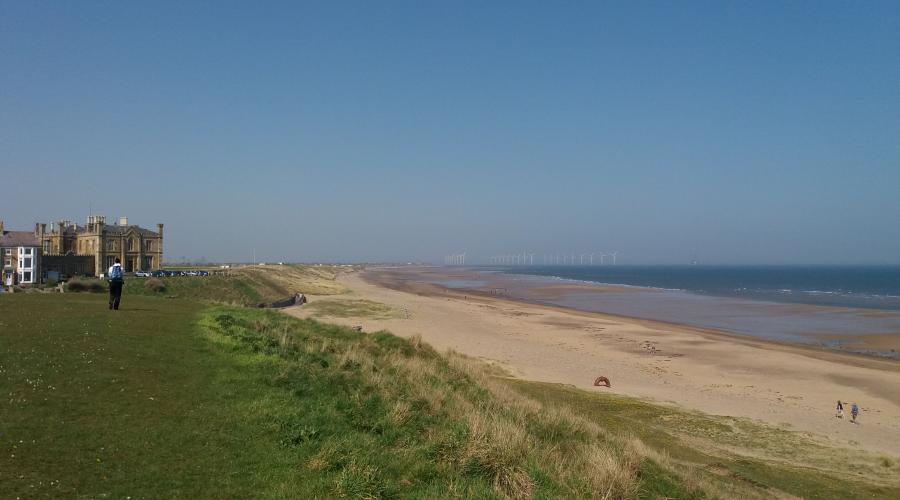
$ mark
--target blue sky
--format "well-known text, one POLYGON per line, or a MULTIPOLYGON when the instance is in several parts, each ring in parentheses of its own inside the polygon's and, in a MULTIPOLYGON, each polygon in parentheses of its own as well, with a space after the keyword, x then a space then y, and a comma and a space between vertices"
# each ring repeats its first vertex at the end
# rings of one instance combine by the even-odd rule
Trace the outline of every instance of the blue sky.
POLYGON ((619 251, 624 263, 680 263, 696 257, 707 263, 900 263, 900 5, 896 2, 268 2, 257 6, 242 2, 0 2, 0 217, 10 226, 29 228, 37 221, 84 218, 90 210, 150 227, 166 222, 168 259, 248 260, 254 247, 260 260, 441 260, 445 253, 463 251, 476 258, 504 252, 619 251))

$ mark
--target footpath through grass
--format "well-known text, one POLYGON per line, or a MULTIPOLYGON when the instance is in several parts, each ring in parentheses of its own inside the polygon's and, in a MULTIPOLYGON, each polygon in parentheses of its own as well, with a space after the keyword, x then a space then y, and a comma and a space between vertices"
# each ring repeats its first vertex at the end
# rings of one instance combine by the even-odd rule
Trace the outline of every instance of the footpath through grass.
MULTIPOLYGON (((106 311, 104 296, 92 294, 19 294, 0 298, 0 497, 217 498, 765 498, 794 495, 812 498, 892 497, 898 489, 852 481, 811 468, 798 469, 760 460, 743 460, 705 443, 686 441, 693 425, 719 427, 719 422, 686 418, 683 413, 622 398, 606 398, 560 387, 504 379, 477 362, 452 354, 438 354, 417 339, 405 340, 383 332, 369 334, 262 310, 153 297, 127 296, 120 312, 106 311), (669 432, 662 421, 671 421, 676 432, 669 432)), ((716 438, 727 448, 748 431, 733 433, 724 427, 716 438)))

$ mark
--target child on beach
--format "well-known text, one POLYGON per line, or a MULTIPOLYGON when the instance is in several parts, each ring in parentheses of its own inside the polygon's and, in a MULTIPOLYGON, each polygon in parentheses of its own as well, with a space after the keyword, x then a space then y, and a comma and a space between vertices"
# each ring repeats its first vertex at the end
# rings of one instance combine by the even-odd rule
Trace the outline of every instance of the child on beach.
POLYGON ((838 418, 842 418, 843 416, 843 407, 842 403, 839 399, 837 402, 836 413, 836 417, 838 418))
POLYGON ((853 423, 857 423, 857 417, 859 413, 859 409, 858 405, 854 402, 852 405, 851 410, 851 422, 853 423))

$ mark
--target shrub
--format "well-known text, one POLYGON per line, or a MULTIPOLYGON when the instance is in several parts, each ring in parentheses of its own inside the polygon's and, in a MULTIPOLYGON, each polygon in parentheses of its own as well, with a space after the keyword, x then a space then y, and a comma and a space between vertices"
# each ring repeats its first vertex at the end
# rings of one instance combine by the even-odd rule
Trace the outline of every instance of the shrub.
POLYGON ((71 279, 66 286, 66 290, 72 292, 87 292, 102 293, 108 288, 99 280, 77 279, 71 279))
POLYGON ((145 283, 145 288, 151 291, 156 292, 161 292, 165 291, 166 286, 164 282, 157 278, 149 278, 145 283))
POLYGON ((45 288, 53 288, 57 286, 57 281, 53 279, 48 279, 44 284, 45 288))

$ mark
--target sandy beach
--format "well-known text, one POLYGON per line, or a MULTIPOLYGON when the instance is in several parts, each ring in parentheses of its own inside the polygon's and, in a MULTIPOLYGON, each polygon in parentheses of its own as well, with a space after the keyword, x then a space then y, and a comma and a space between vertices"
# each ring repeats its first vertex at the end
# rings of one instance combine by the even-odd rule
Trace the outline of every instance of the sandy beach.
MULTIPOLYGON (((822 437, 837 445, 900 456, 900 362, 751 339, 703 329, 514 301, 498 296, 464 293, 421 281, 415 269, 372 269, 338 278, 352 292, 338 296, 311 296, 311 301, 357 301, 363 299, 385 304, 393 310, 389 316, 322 318, 333 322, 362 327, 366 331, 386 330, 405 337, 418 335, 439 350, 450 349, 499 365, 518 378, 566 384, 593 391, 608 391, 719 415, 749 418, 822 437), (849 423, 849 403, 856 401, 861 409, 859 426, 849 423), (848 415, 843 420, 833 417, 836 400, 844 400, 848 415), (610 389, 592 387, 595 376, 607 376, 613 384, 610 389)), ((286 313, 303 318, 313 313, 308 307, 287 308, 286 313)))

